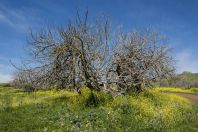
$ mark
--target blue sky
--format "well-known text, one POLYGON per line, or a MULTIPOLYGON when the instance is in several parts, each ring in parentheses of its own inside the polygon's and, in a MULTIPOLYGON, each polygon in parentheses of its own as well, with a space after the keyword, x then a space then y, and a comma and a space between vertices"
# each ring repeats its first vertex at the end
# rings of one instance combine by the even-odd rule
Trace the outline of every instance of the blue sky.
POLYGON ((90 18, 93 18, 99 15, 104 14, 110 18, 112 25, 118 26, 122 26, 124 30, 131 31, 135 28, 145 28, 152 27, 160 31, 167 37, 169 44, 173 49, 175 58, 177 61, 177 72, 179 73, 183 71, 198 72, 198 26, 198 0, 0 0, 0 82, 8 82, 12 77, 12 73, 14 70, 10 63, 10 59, 14 63, 19 64, 20 60, 26 57, 26 51, 23 51, 27 45, 27 35, 30 29, 37 31, 42 28, 50 25, 55 26, 66 25, 67 21, 74 18, 77 9, 83 12, 88 8, 90 13, 90 18))

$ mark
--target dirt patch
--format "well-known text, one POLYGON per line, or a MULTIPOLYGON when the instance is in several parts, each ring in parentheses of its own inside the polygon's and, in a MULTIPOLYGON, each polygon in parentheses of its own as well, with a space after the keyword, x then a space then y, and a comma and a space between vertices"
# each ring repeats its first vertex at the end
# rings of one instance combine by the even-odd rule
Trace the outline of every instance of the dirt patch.
POLYGON ((181 96, 188 99, 189 100, 194 103, 198 103, 198 95, 193 94, 189 93, 185 93, 173 92, 167 92, 165 93, 175 94, 179 96, 181 96))

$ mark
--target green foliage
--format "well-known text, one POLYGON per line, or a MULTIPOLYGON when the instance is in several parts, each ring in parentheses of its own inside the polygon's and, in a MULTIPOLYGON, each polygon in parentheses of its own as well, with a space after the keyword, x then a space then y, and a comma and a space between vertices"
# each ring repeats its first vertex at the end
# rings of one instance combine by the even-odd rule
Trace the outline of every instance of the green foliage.
POLYGON ((0 83, 0 87, 10 87, 10 84, 8 83, 0 83))
POLYGON ((197 93, 198 95, 198 88, 191 88, 190 91, 191 89, 192 93, 197 93))
POLYGON ((186 79, 186 81, 193 82, 198 82, 198 73, 185 72, 181 73, 183 74, 177 75, 182 78, 182 77, 186 79))
POLYGON ((159 82, 156 84, 159 85, 162 87, 176 87, 185 88, 189 88, 198 87, 198 73, 184 72, 182 73, 177 75, 177 76, 167 79, 163 79, 159 82))
POLYGON ((127 96, 120 95, 113 98, 112 96, 106 93, 102 92, 91 91, 87 88, 83 88, 81 91, 81 95, 77 93, 62 90, 58 91, 37 91, 33 93, 21 92, 20 90, 0 87, 0 130, 3 131, 75 131, 109 131, 107 132, 125 131, 136 132, 173 131, 177 132, 181 131, 185 131, 189 129, 197 129, 195 122, 191 128, 183 124, 188 124, 197 120, 197 115, 193 113, 192 109, 198 110, 191 105, 186 99, 173 95, 162 94, 156 90, 152 90, 146 91, 138 95, 125 95, 127 96))

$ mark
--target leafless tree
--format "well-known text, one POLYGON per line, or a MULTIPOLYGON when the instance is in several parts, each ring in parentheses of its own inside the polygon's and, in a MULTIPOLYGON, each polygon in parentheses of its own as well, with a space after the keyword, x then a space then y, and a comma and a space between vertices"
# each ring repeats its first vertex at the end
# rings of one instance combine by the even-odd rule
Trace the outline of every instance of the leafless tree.
POLYGON ((131 32, 133 33, 122 34, 118 40, 118 42, 120 45, 120 50, 116 52, 115 52, 113 60, 112 69, 114 76, 116 76, 116 80, 118 87, 118 89, 124 92, 133 91, 137 92, 141 92, 143 88, 151 86, 154 81, 171 76, 174 74, 174 60, 171 55, 170 52, 171 51, 163 40, 158 33, 156 33, 150 30, 145 30, 147 31, 131 32))
POLYGON ((35 73, 37 72, 30 70, 25 70, 19 69, 21 70, 17 69, 19 70, 15 71, 14 75, 14 79, 11 83, 11 87, 12 86, 16 88, 22 88, 26 91, 31 92, 31 91, 35 91, 38 85, 35 84, 35 80, 36 78, 35 73))
POLYGON ((83 17, 78 13, 77 14, 75 23, 70 23, 64 28, 59 28, 43 30, 39 33, 36 34, 31 31, 29 39, 30 47, 29 51, 31 55, 31 65, 24 67, 22 72, 18 75, 18 78, 26 78, 26 82, 30 84, 32 83, 34 87, 47 88, 55 85, 60 88, 65 88, 74 89, 79 92, 82 86, 86 86, 92 90, 96 90, 98 91, 102 89, 101 85, 106 85, 107 90, 117 89, 119 91, 127 92, 131 90, 138 92, 142 91, 142 86, 148 87, 155 81, 162 78, 171 76, 174 72, 174 61, 171 56, 169 48, 162 42, 164 42, 158 33, 148 31, 142 32, 122 33, 118 32, 114 36, 110 28, 110 23, 106 17, 102 17, 99 19, 88 21, 88 10, 83 17))
POLYGON ((47 32, 45 29, 38 34, 31 33, 29 41, 31 45, 30 50, 34 65, 34 66, 27 69, 34 69, 36 72, 36 78, 35 82, 39 84, 44 84, 45 86, 49 86, 56 85, 61 88, 72 88, 78 91, 81 86, 86 86, 93 90, 99 90, 101 89, 100 85, 104 79, 105 70, 109 62, 108 60, 109 54, 109 31, 110 23, 106 17, 102 17, 101 19, 91 23, 92 24, 88 24, 88 10, 85 14, 85 18, 82 18, 77 12, 76 23, 69 23, 66 28, 59 28, 55 30, 48 29, 47 32))

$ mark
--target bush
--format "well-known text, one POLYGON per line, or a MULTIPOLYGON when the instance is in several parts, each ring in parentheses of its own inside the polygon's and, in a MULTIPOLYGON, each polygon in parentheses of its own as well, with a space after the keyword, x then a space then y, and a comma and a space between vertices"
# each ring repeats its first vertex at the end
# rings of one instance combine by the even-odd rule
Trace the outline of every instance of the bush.
POLYGON ((10 84, 8 83, 0 83, 0 87, 10 87, 10 84))
POLYGON ((194 93, 198 93, 198 88, 191 88, 191 91, 194 93))

